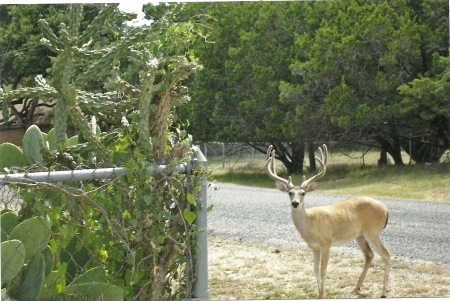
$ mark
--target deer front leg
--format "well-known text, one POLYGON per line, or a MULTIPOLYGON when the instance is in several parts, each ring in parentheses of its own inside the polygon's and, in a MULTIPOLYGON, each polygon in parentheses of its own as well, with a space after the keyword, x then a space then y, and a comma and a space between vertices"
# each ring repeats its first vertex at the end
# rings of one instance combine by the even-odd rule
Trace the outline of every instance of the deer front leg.
POLYGON ((316 277, 317 280, 319 299, 322 294, 321 291, 321 287, 320 268, 320 260, 321 254, 320 250, 313 250, 314 258, 314 270, 316 277))
POLYGON ((325 298, 325 285, 326 271, 329 258, 330 245, 325 247, 322 247, 320 253, 320 283, 319 294, 319 298, 325 298))

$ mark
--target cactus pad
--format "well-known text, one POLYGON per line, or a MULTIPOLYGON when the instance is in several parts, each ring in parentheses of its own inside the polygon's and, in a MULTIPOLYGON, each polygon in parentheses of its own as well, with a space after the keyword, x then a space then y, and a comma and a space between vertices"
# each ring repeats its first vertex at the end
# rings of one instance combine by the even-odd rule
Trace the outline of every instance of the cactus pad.
POLYGON ((0 145, 0 173, 4 171, 2 170, 6 167, 8 168, 14 166, 18 167, 22 167, 28 165, 25 157, 23 152, 20 148, 13 144, 6 142, 1 144, 0 145))
POLYGON ((37 162, 41 162, 43 159, 40 150, 44 143, 43 136, 41 131, 38 126, 32 124, 27 130, 24 135, 22 143, 23 152, 28 163, 33 164, 37 162))
POLYGON ((3 284, 8 282, 15 278, 23 267, 25 260, 25 253, 26 253, 24 244, 19 240, 9 240, 1 243, 1 283, 3 287, 3 284))
POLYGON ((47 222, 43 217, 33 217, 22 222, 17 225, 11 232, 9 236, 10 239, 16 239, 20 240, 24 244, 26 251, 26 260, 30 259, 36 255, 44 250, 49 242, 51 237, 51 232, 47 222))

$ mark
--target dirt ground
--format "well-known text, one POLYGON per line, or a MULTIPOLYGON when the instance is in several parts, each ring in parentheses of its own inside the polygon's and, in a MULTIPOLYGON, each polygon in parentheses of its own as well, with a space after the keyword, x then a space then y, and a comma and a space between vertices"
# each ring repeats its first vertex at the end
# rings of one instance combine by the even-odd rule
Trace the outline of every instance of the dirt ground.
MULTIPOLYGON (((269 246, 222 239, 215 237, 209 237, 208 251, 210 300, 251 299, 304 299, 317 298, 317 285, 313 267, 313 256, 311 251, 292 248, 277 248, 269 246)), ((450 272, 435 264, 427 262, 413 262, 393 256, 388 289, 388 298, 439 297, 450 297, 450 272)), ((326 298, 379 298, 382 292, 383 268, 381 258, 376 254, 359 294, 352 293, 361 272, 364 260, 362 254, 355 255, 339 253, 339 251, 332 251, 327 271, 326 286, 326 298)))

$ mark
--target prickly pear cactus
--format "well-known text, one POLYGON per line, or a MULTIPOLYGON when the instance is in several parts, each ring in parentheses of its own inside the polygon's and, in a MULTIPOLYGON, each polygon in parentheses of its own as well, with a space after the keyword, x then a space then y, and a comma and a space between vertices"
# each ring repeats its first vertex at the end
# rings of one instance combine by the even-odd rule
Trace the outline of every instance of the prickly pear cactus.
MULTIPOLYGON (((50 151, 53 151, 59 149, 59 146, 57 145, 56 128, 52 128, 47 134, 46 138, 44 139, 47 143, 48 141, 48 147, 50 151)), ((69 141, 67 136, 64 132, 64 139, 63 137, 64 143, 64 145, 68 145, 69 141)))
POLYGON ((27 251, 25 259, 30 259, 34 256, 43 251, 46 247, 51 237, 51 232, 48 223, 45 218, 41 217, 33 217, 22 222, 17 225, 9 234, 9 239, 17 239, 21 241, 24 245, 27 251))
POLYGON ((41 153, 41 149, 44 145, 44 139, 41 131, 38 126, 32 124, 27 130, 24 135, 22 142, 22 146, 25 157, 28 164, 34 164, 38 162, 42 162, 43 158, 41 153))
POLYGON ((23 267, 25 262, 25 252, 26 252, 24 244, 20 240, 16 240, 8 240, 1 243, 1 283, 2 285, 12 280, 17 277, 20 271, 23 267))
POLYGON ((180 82, 201 68, 193 58, 187 58, 185 54, 177 55, 175 49, 188 49, 187 41, 191 41, 192 27, 185 24, 172 24, 166 21, 161 21, 157 29, 151 27, 131 31, 127 37, 113 47, 93 51, 88 47, 91 37, 98 34, 98 28, 114 14, 125 19, 132 19, 133 15, 129 16, 117 10, 117 4, 108 4, 87 28, 84 32, 79 33, 79 26, 82 15, 82 5, 71 5, 69 26, 61 24, 58 37, 45 20, 37 21, 43 34, 42 44, 58 54, 51 69, 52 81, 51 86, 40 76, 36 77, 36 87, 16 90, 6 93, 0 94, 4 106, 10 101, 19 97, 37 97, 41 99, 58 99, 54 111, 55 145, 69 146, 65 135, 67 126, 71 125, 79 130, 95 154, 96 161, 111 164, 111 155, 101 139, 91 131, 85 115, 112 114, 117 115, 138 108, 138 145, 149 160, 164 163, 169 125, 172 121, 172 108, 178 104, 188 89, 179 86, 180 82), (95 94, 77 90, 75 85, 87 82, 98 74, 99 70, 112 67, 119 57, 124 55, 131 56, 145 62, 143 70, 139 73, 140 79, 139 85, 134 86, 122 80, 118 74, 118 67, 113 68, 112 73, 117 75, 115 81, 118 91, 95 94), (96 59, 92 67, 75 80, 71 69, 77 60, 85 60, 96 59))
MULTIPOLYGON (((41 217, 33 217, 18 224, 17 215, 13 212, 9 211, 3 213, 0 217, 2 230, 1 257, 1 284, 7 286, 2 291, 2 300, 7 300, 11 297, 18 301, 45 300, 54 299, 59 293, 55 288, 57 281, 62 277, 57 271, 53 271, 56 259, 52 250, 48 244, 50 240, 50 229, 45 219, 41 217)), ((64 299, 70 296, 71 300, 96 300, 101 299, 115 301, 123 300, 123 290, 118 286, 106 283, 106 273, 101 267, 95 267, 75 277, 71 284, 66 286, 65 293, 59 297, 64 299)))
POLYGON ((34 256, 25 269, 16 289, 11 293, 11 297, 18 300, 27 301, 31 301, 35 299, 38 295, 42 288, 44 282, 45 274, 45 263, 43 255, 40 253, 34 256))
POLYGON ((50 228, 46 220, 42 217, 36 217, 28 219, 18 223, 17 218, 14 212, 9 211, 4 213, 0 216, 2 229, 1 258, 1 273, 2 285, 10 283, 5 286, 9 289, 4 292, 5 298, 10 297, 20 301, 30 301, 35 299, 41 291, 48 270, 53 268, 54 260, 53 252, 49 249, 48 245, 51 233, 50 228))
POLYGON ((1 144, 0 145, 0 173, 4 172, 4 168, 17 167, 21 167, 26 166, 29 164, 28 163, 23 152, 20 148, 13 144, 6 142, 1 144))
POLYGON ((12 211, 7 211, 3 213, 2 213, 0 217, 0 224, 1 238, 1 242, 7 241, 9 233, 16 227, 19 222, 18 223, 18 218, 16 213, 12 211))

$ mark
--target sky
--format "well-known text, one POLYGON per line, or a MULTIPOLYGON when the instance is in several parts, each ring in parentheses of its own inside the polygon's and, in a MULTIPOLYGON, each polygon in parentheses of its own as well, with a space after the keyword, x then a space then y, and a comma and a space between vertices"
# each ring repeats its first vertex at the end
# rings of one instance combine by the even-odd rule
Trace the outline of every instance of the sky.
POLYGON ((139 15, 134 22, 138 22, 139 25, 144 24, 149 24, 149 21, 144 19, 144 15, 142 12, 142 8, 143 4, 152 3, 157 6, 159 2, 165 2, 161 0, 157 1, 153 0, 130 0, 126 1, 124 0, 114 1, 90 0, 72 0, 68 1, 58 0, 33 0, 35 1, 29 0, 1 0, 0 4, 48 4, 71 3, 119 3, 119 9, 126 12, 132 13, 136 13, 139 15))
POLYGON ((144 13, 142 12, 142 8, 143 4, 151 3, 155 5, 156 5, 160 2, 159 1, 139 0, 130 0, 126 1, 121 1, 119 5, 119 9, 125 12, 130 13, 136 13, 138 14, 137 18, 132 23, 136 22, 138 26, 139 25, 150 24, 149 20, 145 20, 144 17, 144 13))

